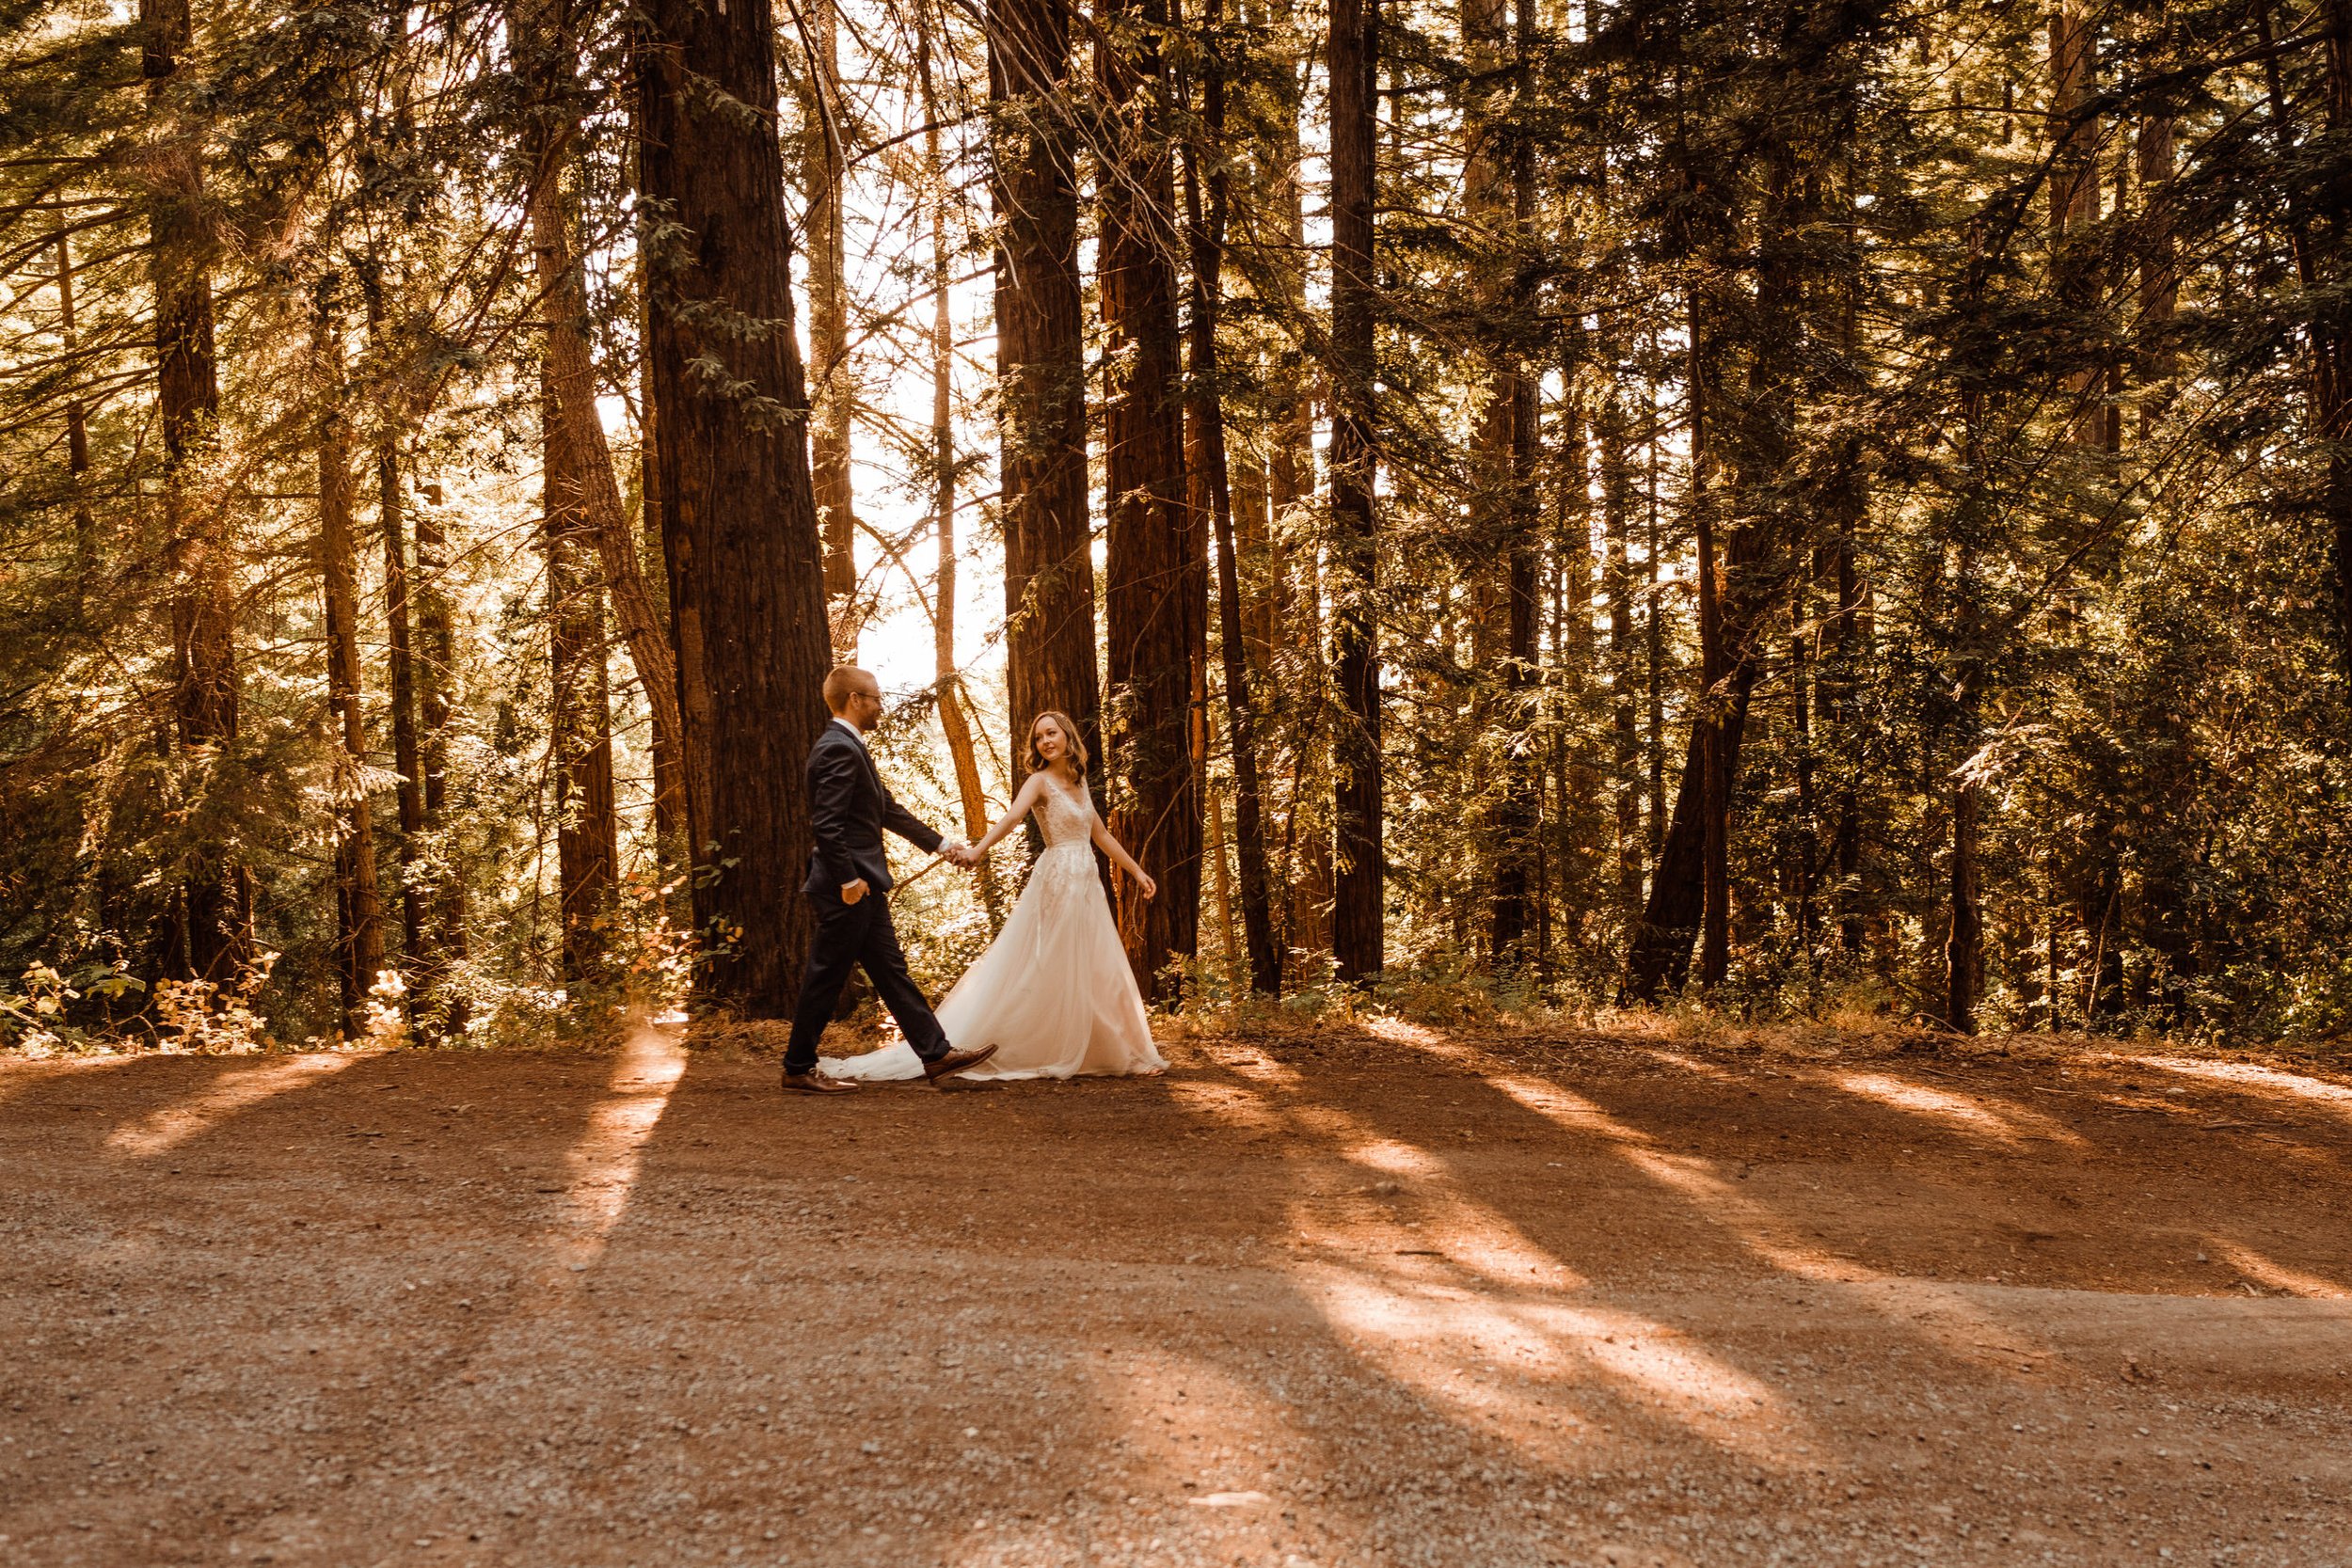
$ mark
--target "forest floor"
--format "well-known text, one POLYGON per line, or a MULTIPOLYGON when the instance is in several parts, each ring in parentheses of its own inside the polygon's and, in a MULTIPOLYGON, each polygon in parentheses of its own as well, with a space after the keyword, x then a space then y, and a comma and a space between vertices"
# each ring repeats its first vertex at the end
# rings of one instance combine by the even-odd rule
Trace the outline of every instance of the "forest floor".
POLYGON ((770 1062, 642 1030, 616 1053, 151 1056, 0 1065, 0 1561, 48 1568, 162 1564, 908 1565, 1583 1565, 2105 1563, 2352 1565, 2352 1075, 2083 1041, 1899 1052, 1822 1036, 1764 1051, 1634 1034, 1510 1038, 1389 1025, 1319 1035, 1181 1040, 1165 1078, 778 1098, 770 1062))

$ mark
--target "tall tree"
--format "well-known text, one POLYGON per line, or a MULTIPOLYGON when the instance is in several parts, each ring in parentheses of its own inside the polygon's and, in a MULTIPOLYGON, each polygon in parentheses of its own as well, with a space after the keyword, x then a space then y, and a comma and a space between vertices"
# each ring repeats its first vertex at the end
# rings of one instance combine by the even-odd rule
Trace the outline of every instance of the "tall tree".
POLYGON ((1186 494, 1175 272, 1176 246, 1168 82, 1159 42, 1169 23, 1165 0, 1105 0, 1095 59, 1107 141, 1097 190, 1101 246, 1098 281, 1106 338, 1103 426, 1107 515, 1104 601, 1109 712, 1106 743, 1117 783, 1112 828, 1160 886, 1153 899, 1124 880, 1119 888, 1119 925, 1131 964, 1148 997, 1163 995, 1162 973, 1171 957, 1197 953, 1202 820, 1195 746, 1195 661, 1205 643, 1205 596, 1192 559, 1200 546, 1186 494))
POLYGON ((605 968, 618 853, 603 589, 596 573, 583 494, 588 484, 581 455, 570 440, 570 425, 561 416, 551 372, 542 364, 542 546, 546 553, 550 687, 548 749, 557 824, 561 974, 572 982, 598 979, 605 968))
MULTIPOLYGON (((1218 345, 1230 195, 1225 139, 1228 88, 1221 0, 1204 0, 1200 20, 1203 44, 1199 135, 1187 141, 1184 180, 1191 288, 1187 340, 1187 499, 1196 531, 1206 515, 1216 551, 1221 665, 1235 794, 1235 832, 1244 931, 1253 990, 1271 996, 1280 991, 1281 958, 1276 947, 1266 872, 1257 721, 1238 555, 1218 345)), ((1210 819, 1220 879, 1224 868, 1220 809, 1210 819)))
POLYGON ((349 1036, 363 1033, 369 998, 385 962, 372 806, 363 778, 368 759, 358 630, 358 575, 351 425, 343 405, 346 390, 336 278, 329 275, 320 285, 314 312, 311 366, 319 414, 315 442, 318 482, 319 561, 322 581, 328 701, 339 733, 335 854, 338 921, 338 965, 343 1028, 349 1036))
POLYGON ((532 163, 528 209, 550 394, 549 415, 564 426, 561 440, 575 457, 584 539, 595 544, 622 635, 636 668, 659 745, 687 758, 686 777, 657 775, 657 787, 691 787, 693 752, 684 742, 676 661, 641 563, 596 404, 599 388, 592 355, 586 282, 577 238, 579 206, 577 170, 582 103, 574 0, 516 0, 510 16, 517 64, 531 90, 528 140, 532 163))
POLYGON ((469 953, 469 890, 457 851, 457 823, 449 790, 453 740, 457 725, 458 672, 453 610, 448 585, 451 565, 439 484, 426 486, 423 505, 415 509, 417 668, 421 730, 419 739, 422 826, 433 848, 431 916, 427 924, 428 1016, 437 1014, 449 1034, 463 1033, 469 1010, 455 980, 469 953))
POLYGON ((794 16, 804 23, 808 67, 802 81, 806 131, 807 206, 804 228, 810 316, 811 390, 816 410, 810 435, 812 477, 824 548, 825 582, 836 655, 845 662, 855 662, 860 628, 854 544, 856 525, 850 455, 855 387, 850 351, 844 207, 848 122, 838 61, 838 0, 810 0, 794 16))
MULTIPOLYGON (((403 911, 403 950, 408 982, 415 987, 426 948, 426 892, 418 864, 424 824, 422 771, 418 732, 416 667, 399 419, 387 414, 379 418, 375 437, 377 524, 383 554, 386 632, 387 706, 392 734, 399 832, 397 848, 403 911)), ((381 365, 390 352, 386 330, 386 270, 379 258, 370 256, 360 267, 359 279, 364 294, 369 355, 381 365)))
MULTIPOLYGON (((192 759, 220 758, 238 742, 240 692, 236 640, 237 562, 227 500, 200 482, 220 411, 212 284, 216 230, 206 202, 203 127, 176 86, 195 43, 189 0, 141 0, 142 69, 152 127, 146 169, 159 414, 163 441, 163 511, 172 578, 169 611, 173 639, 173 719, 178 744, 192 759)), ((175 890, 163 969, 175 976, 233 982, 253 959, 251 872, 228 844, 198 846, 175 890)))
POLYGON ((1069 0, 990 0, 986 12, 990 107, 990 201, 995 225, 994 286, 1001 477, 998 507, 1005 545, 1006 659, 1014 758, 1024 753, 1029 725, 1041 711, 1063 710, 1076 722, 1092 759, 1089 776, 1098 800, 1104 795, 1094 581, 1088 499, 1086 392, 1077 248, 1076 130, 1072 115, 1069 0))
POLYGON ((1335 738, 1337 873, 1333 919, 1333 955, 1342 979, 1360 984, 1378 976, 1385 963, 1385 886, 1377 547, 1375 504, 1377 444, 1375 400, 1376 288, 1374 256, 1379 22, 1378 0, 1331 0, 1327 61, 1329 81, 1332 260, 1330 322, 1326 356, 1332 411, 1329 454, 1334 670, 1344 718, 1335 738))
MULTIPOLYGON (((90 457, 86 403, 76 394, 65 399, 64 412, 73 540, 74 593, 78 608, 87 610, 83 602, 98 567, 95 520, 87 489, 90 457)), ((74 272, 71 238, 61 211, 55 225, 59 348, 70 357, 80 352, 74 304, 74 272)))
POLYGON ((1492 656, 1484 673, 1501 689, 1495 717, 1502 731, 1502 783, 1489 913, 1491 948, 1499 962, 1512 962, 1530 935, 1534 855, 1534 816, 1542 753, 1534 736, 1532 694, 1537 667, 1537 537, 1533 493, 1538 382, 1526 366, 1518 319, 1524 292, 1520 260, 1534 198, 1533 147, 1516 120, 1522 57, 1534 15, 1514 18, 1503 0, 1464 0, 1461 14, 1470 106, 1466 114, 1465 199, 1477 276, 1473 284, 1483 337, 1485 401, 1476 434, 1471 546, 1481 560, 1483 640, 1492 656))
MULTIPOLYGON (((941 136, 942 114, 932 58, 936 41, 930 5, 918 3, 916 54, 928 188, 932 318, 930 334, 932 507, 936 552, 933 594, 934 683, 943 735, 948 745, 967 841, 977 841, 990 826, 976 741, 957 658, 957 597, 959 587, 957 543, 958 467, 954 425, 954 367, 953 272, 948 213, 953 198, 941 136)), ((985 862, 978 867, 983 899, 994 925, 1000 898, 993 865, 985 862)))
POLYGON ((1629 928, 1639 911, 1643 894, 1645 864, 1633 612, 1634 587, 1629 544, 1631 481, 1625 404, 1618 384, 1619 369, 1614 354, 1607 358, 1597 422, 1600 467, 1604 547, 1603 588, 1609 623, 1608 657, 1617 897, 1629 928))
POLYGON ((831 660, 823 593, 823 565, 805 441, 808 400, 794 333, 780 143, 770 107, 777 101, 771 11, 767 0, 739 0, 723 11, 685 0, 652 0, 641 12, 635 103, 640 187, 652 303, 647 346, 660 492, 690 768, 689 815, 695 857, 694 916, 712 955, 697 980, 702 998, 765 1017, 790 1013, 810 917, 800 892, 812 842, 801 779, 806 755, 826 719, 819 688, 831 660))

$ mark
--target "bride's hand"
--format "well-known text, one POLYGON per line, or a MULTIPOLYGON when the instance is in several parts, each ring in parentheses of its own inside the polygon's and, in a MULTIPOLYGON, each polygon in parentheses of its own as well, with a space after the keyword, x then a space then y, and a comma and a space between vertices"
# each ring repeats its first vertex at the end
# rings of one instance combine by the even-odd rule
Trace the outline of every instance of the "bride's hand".
POLYGON ((1138 884, 1146 901, 1152 899, 1156 894, 1156 881, 1147 874, 1138 873, 1138 884))

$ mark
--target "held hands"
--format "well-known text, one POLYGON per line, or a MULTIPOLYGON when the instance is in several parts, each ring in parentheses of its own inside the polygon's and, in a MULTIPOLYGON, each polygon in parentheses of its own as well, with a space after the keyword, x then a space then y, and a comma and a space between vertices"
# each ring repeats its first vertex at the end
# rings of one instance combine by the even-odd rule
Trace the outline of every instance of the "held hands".
POLYGON ((957 866, 967 869, 977 867, 984 859, 982 852, 969 843, 958 843, 947 847, 942 852, 943 857, 957 866))

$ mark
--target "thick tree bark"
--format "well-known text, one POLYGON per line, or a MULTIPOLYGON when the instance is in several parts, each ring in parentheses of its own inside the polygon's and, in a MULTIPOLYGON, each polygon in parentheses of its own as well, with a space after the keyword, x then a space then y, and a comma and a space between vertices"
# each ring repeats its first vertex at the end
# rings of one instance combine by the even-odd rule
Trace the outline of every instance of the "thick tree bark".
POLYGON ((1382 972, 1385 947, 1382 745, 1375 482, 1376 473, 1375 220, 1378 0, 1331 0, 1327 61, 1329 80, 1332 243, 1330 328, 1326 360, 1333 412, 1329 450, 1334 664, 1343 712, 1335 739, 1337 871, 1332 945, 1340 977, 1350 983, 1366 984, 1382 972))
POLYGON ((1080 283, 1076 257, 1075 129, 1071 119, 1069 0, 991 0, 986 13, 991 100, 991 203, 996 225, 994 280, 1001 463, 999 510, 1006 554, 1007 670, 1013 757, 1021 757, 1037 714, 1064 711, 1077 723, 1091 758, 1089 781, 1098 800, 1106 799, 1096 640, 1096 605, 1089 529, 1080 283))
POLYGON ((618 854, 603 594, 582 497, 589 483, 549 376, 542 368, 542 546, 546 554, 550 660, 549 761, 557 822, 562 976, 572 983, 603 976, 618 854))
POLYGON ((824 549, 825 581, 835 657, 843 663, 855 663, 861 625, 853 546, 856 529, 850 455, 854 390, 850 356, 844 212, 847 123, 838 71, 838 0, 810 0, 805 15, 809 69, 804 86, 808 199, 803 231, 810 311, 810 382, 815 412, 809 441, 813 485, 824 549))
POLYGON ((319 562, 322 576, 328 704, 337 721, 343 756, 339 760, 338 814, 335 856, 339 933, 337 961, 344 1032, 353 1037, 363 1033, 370 992, 385 964, 379 889, 371 805, 360 777, 368 759, 358 626, 358 594, 351 429, 343 408, 343 355, 329 281, 322 284, 313 324, 312 370, 320 413, 316 439, 318 471, 319 562))
POLYGON ((684 741, 675 657, 643 570, 596 404, 597 380, 591 352, 585 278, 577 245, 578 201, 573 172, 580 141, 580 87, 571 0, 514 0, 513 17, 517 58, 535 93, 531 120, 532 181, 528 206, 554 418, 564 426, 564 441, 577 458, 585 540, 592 541, 599 558, 615 619, 638 674, 659 746, 685 757, 690 780, 657 778, 657 787, 691 787, 694 752, 684 741))
POLYGON ((1106 0, 1095 57, 1109 145, 1099 185, 1100 293, 1106 334, 1104 428, 1106 506, 1105 609, 1109 716, 1106 743, 1117 785, 1112 829, 1160 886, 1152 900, 1124 879, 1118 885, 1119 925, 1129 960, 1149 999, 1168 994, 1162 973, 1172 957, 1197 954, 1201 865, 1201 801, 1195 758, 1195 661, 1205 643, 1205 592, 1195 597, 1195 521, 1186 501, 1175 283, 1176 235, 1166 71, 1156 43, 1168 20, 1163 0, 1106 0))
MULTIPOLYGON (((147 160, 159 415, 163 439, 163 503, 173 646, 173 715, 177 742, 189 754, 215 754, 233 749, 239 733, 240 680, 235 641, 236 566, 230 517, 222 501, 193 493, 189 475, 212 448, 218 405, 211 276, 214 244, 206 212, 200 131, 181 124, 171 85, 194 41, 189 0, 141 0, 142 65, 154 136, 147 160)), ((174 891, 163 968, 168 976, 235 983, 254 958, 250 869, 230 851, 207 852, 174 891)))
MULTIPOLYGON (((2078 0, 2058 0, 2048 27, 2054 150, 2050 175, 2047 216, 2053 273, 2059 297, 2078 309, 2089 309, 2099 289, 2097 258, 2085 237, 2100 219, 2101 196, 2098 165, 2099 124, 2089 106, 2096 86, 2096 29, 2078 0)), ((2104 373, 2095 368, 2070 374, 2066 384, 2073 404, 2074 441, 2088 451, 2108 446, 2109 411, 2103 401, 2104 373)))
MULTIPOLYGON (((1279 994, 1282 967, 1274 934, 1265 860, 1258 732, 1220 383, 1218 331, 1221 311, 1229 189, 1224 141, 1227 90, 1221 39, 1222 0, 1204 0, 1201 23, 1210 39, 1203 72, 1201 138, 1187 147, 1185 183, 1192 284, 1188 374, 1188 499, 1196 530, 1205 516, 1213 531, 1216 555, 1222 675, 1234 784, 1234 832, 1242 918, 1252 989, 1263 995, 1279 994)), ((1220 807, 1216 808, 1216 863, 1229 947, 1232 926, 1223 854, 1220 807)))
POLYGON ((802 894, 812 837, 802 782, 805 757, 827 719, 819 689, 830 661, 821 553, 806 447, 808 400, 794 334, 780 144, 770 112, 777 95, 769 0, 734 0, 723 11, 685 0, 651 0, 641 11, 636 104, 640 178, 650 218, 677 227, 662 238, 644 228, 653 306, 647 347, 660 496, 690 771, 689 808, 696 867, 693 908, 708 960, 697 975, 700 998, 756 1016, 789 1016, 811 919, 802 894))

